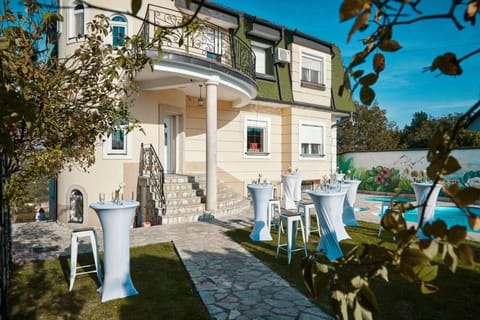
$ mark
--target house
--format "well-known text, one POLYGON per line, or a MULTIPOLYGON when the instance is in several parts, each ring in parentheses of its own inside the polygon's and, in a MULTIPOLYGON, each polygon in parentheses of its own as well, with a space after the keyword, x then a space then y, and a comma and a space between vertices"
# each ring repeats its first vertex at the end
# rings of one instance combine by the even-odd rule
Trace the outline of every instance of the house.
MULTIPOLYGON (((168 220, 176 213, 186 216, 191 203, 182 201, 182 197, 196 197, 195 206, 199 212, 227 213, 229 204, 244 203, 247 193, 246 186, 261 175, 261 179, 278 183, 289 169, 298 169, 303 175, 303 180, 313 182, 333 172, 336 167, 336 120, 350 116, 355 106, 347 94, 340 96, 339 91, 344 75, 343 61, 337 46, 295 30, 291 30, 256 17, 208 2, 200 9, 198 16, 204 26, 186 39, 183 46, 164 42, 162 60, 154 59, 154 71, 147 68, 138 74, 135 80, 141 89, 131 109, 131 115, 140 121, 144 134, 138 130, 126 134, 120 126, 112 135, 99 142, 96 151, 96 162, 87 173, 80 170, 64 171, 58 177, 56 185, 56 204, 57 220, 64 223, 99 224, 96 214, 88 207, 89 203, 96 202, 100 193, 106 193, 107 200, 120 183, 124 183, 123 193, 126 200, 135 199, 141 202, 136 223, 148 220, 154 223, 171 223, 182 219, 168 220)), ((60 2, 65 20, 62 24, 59 48, 60 56, 71 53, 82 42, 75 37, 86 32, 85 26, 97 13, 103 13, 110 17, 113 29, 112 34, 105 40, 121 47, 124 35, 140 34, 150 38, 157 26, 118 12, 107 12, 85 6, 72 0, 65 0, 60 2)), ((157 0, 142 6, 139 15, 158 25, 172 25, 181 20, 183 15, 192 15, 197 7, 197 0, 187 6, 185 0, 157 0)), ((124 12, 130 11, 130 0, 93 1, 90 3, 124 12)))

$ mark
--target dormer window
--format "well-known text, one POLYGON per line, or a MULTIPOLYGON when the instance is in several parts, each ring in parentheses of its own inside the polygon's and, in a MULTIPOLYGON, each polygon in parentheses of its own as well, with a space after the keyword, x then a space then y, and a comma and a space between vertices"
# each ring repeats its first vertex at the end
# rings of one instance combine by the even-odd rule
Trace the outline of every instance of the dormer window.
POLYGON ((112 34, 112 45, 118 47, 124 46, 125 38, 127 34, 127 20, 124 16, 116 15, 111 18, 112 34))
POLYGON ((303 52, 301 56, 301 86, 319 89, 325 89, 324 71, 324 61, 323 57, 317 56, 303 52))
POLYGON ((255 69, 257 77, 264 78, 274 78, 273 57, 273 49, 271 45, 265 43, 255 42, 252 41, 252 49, 255 54, 255 69))

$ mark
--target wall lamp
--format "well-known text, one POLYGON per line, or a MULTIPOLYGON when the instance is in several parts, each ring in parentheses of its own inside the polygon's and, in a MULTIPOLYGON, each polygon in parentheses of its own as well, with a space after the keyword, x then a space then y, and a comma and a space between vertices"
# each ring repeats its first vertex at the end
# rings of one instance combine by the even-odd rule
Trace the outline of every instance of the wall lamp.
POLYGON ((331 127, 332 128, 333 128, 347 121, 349 121, 353 127, 356 123, 354 117, 354 112, 350 112, 350 117, 348 118, 341 119, 335 122, 331 127))

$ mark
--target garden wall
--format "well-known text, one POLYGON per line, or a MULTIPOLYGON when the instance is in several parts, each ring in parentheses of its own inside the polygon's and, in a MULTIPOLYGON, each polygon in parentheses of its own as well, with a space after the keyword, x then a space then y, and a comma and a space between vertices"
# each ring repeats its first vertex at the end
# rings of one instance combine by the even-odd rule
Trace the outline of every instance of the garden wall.
MULTIPOLYGON (((399 188, 401 193, 414 193, 410 182, 426 180, 426 169, 429 164, 426 158, 428 150, 424 150, 406 150, 371 152, 355 152, 338 155, 337 163, 338 169, 341 173, 360 179, 362 181, 358 190, 384 192, 396 192, 395 188, 399 188)), ((445 178, 451 183, 458 183, 460 187, 473 186, 480 188, 480 148, 463 148, 452 151, 452 155, 459 161, 462 168, 458 171, 445 178)))

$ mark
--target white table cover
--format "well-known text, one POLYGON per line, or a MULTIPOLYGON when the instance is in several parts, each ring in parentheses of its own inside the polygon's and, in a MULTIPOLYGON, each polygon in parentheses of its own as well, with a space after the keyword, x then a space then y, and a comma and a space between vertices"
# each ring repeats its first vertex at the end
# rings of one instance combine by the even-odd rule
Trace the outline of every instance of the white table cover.
POLYGON ((296 209, 295 198, 295 190, 297 182, 297 176, 293 174, 287 174, 280 177, 282 177, 283 189, 283 207, 288 210, 296 209))
MULTIPOLYGON (((424 207, 418 207, 418 218, 417 222, 419 224, 422 213, 424 214, 423 224, 433 222, 436 203, 441 186, 440 184, 436 184, 433 191, 431 196, 427 202, 424 207)), ((434 185, 430 183, 411 183, 415 193, 417 204, 421 205, 425 203, 427 196, 430 190, 434 185)), ((418 236, 421 238, 426 238, 421 229, 419 229, 418 236)))
POLYGON ((346 226, 357 226, 359 225, 355 217, 355 204, 358 187, 361 182, 360 180, 345 180, 345 185, 349 185, 344 204, 343 213, 343 221, 346 226))
POLYGON ((90 204, 90 207, 95 210, 100 220, 102 226, 104 242, 104 278, 102 287, 99 289, 102 303, 111 300, 139 294, 133 284, 130 273, 130 227, 132 224, 135 208, 139 206, 139 202, 135 201, 122 201, 118 204, 111 201, 100 203, 99 202, 90 204))
POLYGON ((343 210, 343 204, 346 196, 346 192, 323 192, 309 191, 308 193, 314 202, 316 211, 318 216, 322 235, 319 243, 317 247, 317 251, 323 251, 330 261, 344 256, 339 244, 339 241, 350 238, 346 231, 342 220, 343 210))
POLYGON ((294 193, 294 201, 298 201, 302 200, 302 189, 301 187, 302 183, 302 179, 303 175, 301 173, 297 173, 293 175, 297 178, 296 179, 294 193))
POLYGON ((269 201, 271 198, 273 190, 273 185, 271 184, 261 183, 263 184, 252 184, 246 185, 251 195, 253 201, 254 213, 254 225, 251 233, 250 234, 250 239, 257 241, 268 241, 272 240, 270 232, 270 225, 268 219, 268 209, 269 201))

